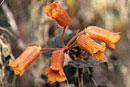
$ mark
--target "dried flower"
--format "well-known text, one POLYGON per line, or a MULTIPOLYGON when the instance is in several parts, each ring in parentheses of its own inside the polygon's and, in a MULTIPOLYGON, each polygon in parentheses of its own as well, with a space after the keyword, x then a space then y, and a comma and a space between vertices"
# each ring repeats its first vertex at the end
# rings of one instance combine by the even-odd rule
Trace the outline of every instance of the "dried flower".
POLYGON ((79 44, 79 47, 85 50, 91 54, 93 56, 99 60, 101 60, 105 57, 105 53, 104 55, 106 49, 105 44, 106 43, 101 43, 101 45, 97 43, 87 35, 80 35, 77 39, 77 41, 76 39, 78 46, 79 44))
POLYGON ((17 76, 18 74, 22 75, 23 74, 25 70, 28 66, 29 65, 40 56, 41 48, 42 47, 33 46, 29 46, 31 47, 26 48, 22 54, 17 58, 16 59, 16 60, 11 59, 10 61, 9 59, 9 66, 11 66, 14 71, 14 72, 17 76))
POLYGON ((64 58, 64 51, 62 48, 61 50, 57 50, 53 52, 51 59, 51 63, 50 67, 45 70, 48 71, 48 81, 57 82, 55 81, 61 82, 66 80, 66 77, 63 70, 64 58))
POLYGON ((58 2, 54 2, 49 5, 45 7, 45 12, 50 18, 55 19, 58 23, 60 25, 64 27, 69 25, 70 21, 70 17, 66 11, 60 6, 58 2))
POLYGON ((108 44, 110 48, 115 48, 115 43, 117 43, 120 38, 120 34, 121 32, 114 33, 103 29, 95 26, 90 26, 85 29, 86 34, 87 34, 93 39, 97 40, 102 41, 108 44))

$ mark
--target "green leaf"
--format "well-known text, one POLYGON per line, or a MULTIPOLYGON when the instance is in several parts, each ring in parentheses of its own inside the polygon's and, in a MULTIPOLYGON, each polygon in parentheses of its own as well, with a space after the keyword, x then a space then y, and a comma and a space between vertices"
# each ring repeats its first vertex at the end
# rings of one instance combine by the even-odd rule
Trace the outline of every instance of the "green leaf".
POLYGON ((0 19, 0 27, 4 27, 5 28, 10 27, 10 25, 6 20, 0 19))
POLYGON ((79 59, 72 61, 69 62, 69 65, 72 65, 74 67, 81 68, 88 67, 92 67, 98 64, 108 62, 108 59, 106 57, 102 60, 97 60, 95 57, 91 56, 91 58, 90 56, 88 60, 83 60, 79 59))
MULTIPOLYGON (((54 48, 61 48, 62 47, 61 40, 62 29, 59 29, 57 35, 50 40, 49 43, 49 47, 54 48)), ((72 31, 68 29, 67 28, 64 35, 64 39, 65 45, 67 43, 69 35, 71 35, 69 34, 73 32, 72 31)))
MULTIPOLYGON (((79 31, 80 30, 75 30, 77 31, 74 31, 65 37, 67 38, 67 39, 65 43, 69 42, 70 39, 76 35, 79 31)), ((76 41, 74 39, 74 41, 72 43, 76 41)))
MULTIPOLYGON (((49 43, 49 47, 47 48, 62 48, 61 39, 62 29, 59 29, 57 35, 50 40, 49 43)), ((66 29, 64 36, 64 41, 66 45, 67 43, 78 31, 73 32, 69 29, 66 29)), ((51 57, 53 51, 43 51, 43 54, 49 57, 51 57)))
POLYGON ((42 53, 48 57, 49 59, 51 56, 53 51, 43 51, 42 53))
POLYGON ((68 81, 70 84, 73 83, 77 82, 76 81, 75 72, 76 74, 76 68, 69 65, 65 66, 63 68, 68 81))

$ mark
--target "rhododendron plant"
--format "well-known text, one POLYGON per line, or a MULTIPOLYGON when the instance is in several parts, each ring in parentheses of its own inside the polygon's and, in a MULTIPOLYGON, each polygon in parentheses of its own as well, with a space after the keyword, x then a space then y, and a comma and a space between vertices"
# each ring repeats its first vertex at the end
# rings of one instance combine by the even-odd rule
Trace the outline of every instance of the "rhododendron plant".
MULTIPOLYGON (((65 55, 66 53, 69 57, 67 58, 71 58, 70 52, 73 47, 77 47, 78 49, 79 54, 80 54, 80 50, 81 51, 84 51, 89 54, 87 54, 87 59, 84 56, 84 55, 80 55, 79 59, 78 57, 74 59, 75 58, 70 59, 73 61, 77 59, 81 60, 83 61, 76 62, 77 66, 80 62, 80 64, 88 59, 94 57, 95 60, 99 61, 99 62, 104 60, 105 56, 106 48, 105 42, 106 43, 108 44, 110 48, 115 48, 115 44, 119 41, 120 37, 120 32, 114 33, 99 27, 93 26, 89 26, 75 35, 70 39, 68 41, 66 45, 65 46, 64 41, 63 39, 66 27, 69 25, 70 21, 70 17, 68 14, 61 6, 58 2, 52 2, 52 3, 45 7, 45 11, 46 15, 50 17, 51 19, 55 19, 59 25, 61 25, 63 28, 61 39, 62 48, 45 48, 34 46, 29 46, 19 57, 14 60, 11 59, 9 62, 9 66, 11 66, 14 71, 15 74, 18 75, 23 75, 24 72, 26 68, 40 56, 41 51, 53 51, 51 57, 51 62, 50 67, 45 69, 48 73, 48 81, 57 82, 55 81, 62 82, 68 79, 67 78, 63 69, 65 59, 66 59, 65 55), (94 40, 98 40, 99 42, 99 43, 98 43, 94 40), (101 41, 102 41, 101 44, 100 41, 101 41), (93 57, 90 57, 91 56, 93 57)), ((77 54, 74 54, 78 56, 78 52, 77 54)), ((84 53, 81 52, 81 53, 82 54, 84 53)))

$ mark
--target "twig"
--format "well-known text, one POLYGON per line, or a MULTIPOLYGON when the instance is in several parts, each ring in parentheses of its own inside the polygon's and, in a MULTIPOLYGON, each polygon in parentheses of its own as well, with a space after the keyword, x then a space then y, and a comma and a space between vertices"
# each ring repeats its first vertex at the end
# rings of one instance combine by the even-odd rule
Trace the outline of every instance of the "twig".
MULTIPOLYGON (((68 78, 66 81, 67 81, 67 87, 70 87, 69 84, 68 78)), ((67 78, 67 77, 66 76, 66 78, 67 78)))
MULTIPOLYGON (((94 87, 98 87, 98 86, 94 78, 93 77, 91 78, 93 83, 94 83, 94 87)), ((88 67, 87 70, 88 74, 92 74, 91 73, 89 69, 88 67)))
POLYGON ((4 2, 5 0, 2 0, 0 4, 0 7, 4 2))
POLYGON ((1 66, 1 70, 0 74, 1 72, 0 76, 0 80, 1 84, 0 85, 3 87, 4 87, 4 84, 3 79, 5 75, 4 72, 4 66, 2 58, 1 49, 0 50, 0 64, 2 67, 1 66))
POLYGON ((9 8, 8 7, 6 3, 5 2, 2 4, 2 8, 8 20, 10 25, 11 25, 11 28, 15 34, 15 35, 19 37, 19 38, 18 42, 21 44, 18 44, 21 49, 25 48, 25 45, 22 39, 20 39, 20 35, 18 30, 18 26, 17 25, 13 14, 9 8))
POLYGON ((75 42, 66 49, 69 49, 73 47, 78 43, 76 42, 75 42))
POLYGON ((72 38, 71 39, 67 44, 66 46, 68 47, 73 41, 74 40, 79 36, 85 33, 83 32, 85 31, 82 31, 77 34, 72 38))
POLYGON ((64 40, 64 35, 66 28, 67 27, 64 27, 62 33, 61 39, 62 47, 65 47, 64 40))
POLYGON ((41 51, 53 51, 62 49, 64 48, 42 48, 41 51))
POLYGON ((17 36, 19 35, 17 23, 16 25, 16 22, 12 12, 11 11, 8 7, 6 3, 5 2, 2 4, 2 8, 5 14, 6 15, 10 25, 11 25, 11 27, 14 32, 17 36))
POLYGON ((17 40, 17 37, 11 32, 7 29, 2 27, 0 27, 0 30, 4 31, 8 33, 10 35, 15 39, 17 40))
POLYGON ((16 79, 16 75, 13 76, 12 84, 10 84, 14 87, 16 87, 15 84, 16 79))
POLYGON ((78 68, 78 83, 79 87, 84 87, 83 78, 83 68, 78 68))

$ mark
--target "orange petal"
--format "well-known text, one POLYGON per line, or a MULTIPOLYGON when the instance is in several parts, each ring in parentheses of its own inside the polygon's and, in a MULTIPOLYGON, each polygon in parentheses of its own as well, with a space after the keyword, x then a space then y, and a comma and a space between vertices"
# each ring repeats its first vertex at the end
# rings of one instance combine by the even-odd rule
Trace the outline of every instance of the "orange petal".
POLYGON ((9 66, 11 66, 14 71, 15 74, 20 74, 21 76, 24 72, 24 71, 27 67, 29 65, 40 56, 41 48, 39 47, 33 46, 31 46, 26 49, 25 50, 18 58, 15 59, 17 60, 11 60, 13 59, 9 60, 9 66))
POLYGON ((70 17, 66 11, 62 8, 58 2, 54 2, 49 5, 45 7, 45 12, 50 18, 55 19, 58 23, 60 25, 64 27, 69 25, 70 21, 70 17))
POLYGON ((56 81, 61 82, 65 81, 66 79, 66 77, 64 76, 60 76, 58 73, 57 76, 56 81))
POLYGON ((23 75, 23 74, 25 70, 23 67, 15 67, 17 68, 13 67, 12 69, 13 69, 15 74, 17 75, 21 75, 19 76, 23 75))
POLYGON ((97 43, 93 40, 87 35, 80 35, 77 39, 77 41, 76 39, 78 46, 79 44, 79 47, 85 50, 91 54, 93 56, 100 60, 104 58, 105 57, 105 53, 104 55, 106 49, 105 44, 106 43, 102 43, 101 45, 97 43))
POLYGON ((102 60, 105 56, 106 55, 102 52, 98 52, 93 55, 94 56, 99 60, 102 60))
POLYGON ((52 53, 51 61, 51 65, 50 68, 54 70, 58 70, 57 71, 63 68, 64 60, 64 49, 60 49, 62 50, 57 50, 52 53))
POLYGON ((85 31, 87 35, 88 35, 93 39, 105 42, 106 43, 110 46, 108 47, 115 48, 115 43, 117 43, 118 42, 120 38, 120 33, 122 32, 115 33, 108 31, 98 27, 94 26, 90 26, 86 28, 85 27, 85 31))
MULTIPOLYGON (((62 82, 66 80, 66 78, 64 74, 63 76, 64 72, 63 71, 61 76, 59 72, 60 71, 55 71, 50 68, 47 68, 46 71, 48 71, 48 81, 57 82, 55 81, 62 82)), ((62 70, 61 69, 61 71, 62 71, 62 70)))

